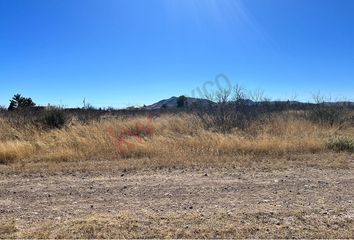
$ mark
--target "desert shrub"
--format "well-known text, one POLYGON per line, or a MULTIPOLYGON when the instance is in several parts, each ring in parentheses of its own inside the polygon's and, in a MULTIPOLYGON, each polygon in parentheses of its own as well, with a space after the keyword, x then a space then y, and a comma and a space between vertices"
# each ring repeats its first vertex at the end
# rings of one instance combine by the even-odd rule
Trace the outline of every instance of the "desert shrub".
POLYGON ((12 126, 17 129, 22 129, 26 126, 36 126, 38 122, 38 120, 42 115, 42 111, 44 110, 34 107, 29 107, 31 108, 26 108, 16 109, 12 111, 0 111, 1 115, 2 118, 7 120, 11 125, 12 126))
POLYGON ((211 106, 206 109, 201 109, 197 111, 197 115, 200 119, 206 129, 213 129, 219 132, 227 133, 236 128, 244 130, 251 126, 253 122, 258 121, 265 119, 270 116, 272 111, 268 109, 268 105, 252 105, 252 106, 241 103, 230 102, 211 106))
POLYGON ((55 128, 59 129, 64 127, 68 122, 69 119, 68 116, 63 109, 57 108, 51 108, 51 109, 46 111, 44 114, 42 121, 42 122, 46 127, 51 128, 55 128))
POLYGON ((104 113, 104 111, 100 111, 96 109, 93 109, 89 108, 91 109, 85 109, 77 110, 74 114, 77 118, 80 123, 84 124, 88 124, 93 121, 98 121, 104 113))
POLYGON ((309 119, 315 123, 323 125, 336 126, 334 125, 340 126, 347 123, 350 123, 350 106, 346 101, 338 102, 333 102, 330 98, 326 98, 318 94, 314 96, 315 103, 310 108, 308 114, 309 119))
POLYGON ((343 151, 354 152, 354 140, 353 138, 340 136, 329 140, 328 145, 329 148, 336 151, 343 151))
POLYGON ((223 133, 229 133, 233 128, 245 129, 251 126, 252 122, 264 119, 271 114, 271 112, 275 110, 274 106, 270 106, 268 98, 263 97, 263 92, 259 90, 247 94, 245 89, 237 85, 235 87, 228 89, 220 89, 204 97, 214 103, 198 110, 198 115, 206 128, 210 129, 210 128, 223 133))
POLYGON ((310 110, 308 115, 309 119, 315 123, 332 126, 337 125, 341 125, 345 123, 350 121, 350 118, 348 114, 348 109, 344 106, 326 106, 326 105, 322 103, 323 104, 317 104, 313 106, 310 110))

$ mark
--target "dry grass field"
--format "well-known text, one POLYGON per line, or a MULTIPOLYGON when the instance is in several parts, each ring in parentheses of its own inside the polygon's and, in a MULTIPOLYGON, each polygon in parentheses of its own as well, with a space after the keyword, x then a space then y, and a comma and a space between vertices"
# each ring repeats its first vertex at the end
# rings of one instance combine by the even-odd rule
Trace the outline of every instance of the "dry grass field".
POLYGON ((32 123, 15 124, 7 117, 0 118, 0 236, 4 238, 231 238, 354 238, 354 159, 353 154, 354 124, 349 121, 344 124, 316 124, 295 111, 276 113, 266 118, 254 121, 246 128, 235 128, 224 134, 212 128, 206 128, 197 116, 185 113, 173 114, 163 114, 157 117, 126 117, 106 116, 98 120, 83 123, 74 118, 62 129, 47 129, 32 123))

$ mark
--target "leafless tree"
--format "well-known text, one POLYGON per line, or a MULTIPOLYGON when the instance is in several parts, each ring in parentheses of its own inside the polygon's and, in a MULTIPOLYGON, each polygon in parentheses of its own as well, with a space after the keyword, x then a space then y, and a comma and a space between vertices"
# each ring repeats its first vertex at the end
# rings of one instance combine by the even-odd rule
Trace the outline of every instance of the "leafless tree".
POLYGON ((345 123, 348 123, 351 117, 349 113, 349 108, 346 104, 342 104, 342 102, 336 101, 332 101, 331 97, 327 97, 323 96, 319 93, 313 95, 314 104, 312 108, 310 109, 309 114, 310 119, 315 122, 319 123, 323 125, 328 125, 332 126, 337 125, 339 129, 343 127, 345 123))
POLYGON ((234 86, 233 91, 233 101, 238 102, 242 102, 246 100, 247 99, 247 95, 244 88, 237 84, 237 85, 234 86))

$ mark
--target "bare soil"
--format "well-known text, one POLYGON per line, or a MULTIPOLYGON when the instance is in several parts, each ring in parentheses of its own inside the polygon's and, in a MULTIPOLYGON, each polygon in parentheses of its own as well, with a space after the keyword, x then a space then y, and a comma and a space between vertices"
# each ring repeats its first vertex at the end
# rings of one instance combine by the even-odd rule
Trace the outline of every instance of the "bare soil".
POLYGON ((354 169, 352 163, 347 169, 294 168, 283 170, 246 170, 208 169, 198 170, 189 168, 179 169, 145 170, 134 171, 114 170, 98 173, 82 172, 61 174, 29 173, 19 174, 9 173, 0 175, 0 236, 5 237, 101 238, 105 237, 116 238, 152 237, 165 238, 193 237, 210 238, 238 237, 255 238, 261 237, 270 238, 354 238, 354 169))

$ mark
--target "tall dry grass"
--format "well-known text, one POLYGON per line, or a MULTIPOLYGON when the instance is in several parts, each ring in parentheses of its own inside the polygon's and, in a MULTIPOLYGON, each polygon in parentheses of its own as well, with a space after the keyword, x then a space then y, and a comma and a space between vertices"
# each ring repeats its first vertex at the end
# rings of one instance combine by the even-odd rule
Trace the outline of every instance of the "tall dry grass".
POLYGON ((332 136, 341 132, 354 137, 353 127, 348 127, 340 130, 334 126, 326 127, 315 124, 294 114, 279 113, 268 118, 253 122, 249 128, 243 130, 235 129, 226 134, 219 133, 212 130, 205 130, 200 120, 192 114, 166 115, 154 118, 139 117, 121 118, 105 118, 99 121, 93 121, 87 124, 81 124, 74 120, 66 128, 55 130, 46 130, 32 124, 25 124, 21 126, 15 126, 5 119, 0 119, 0 164, 10 164, 16 162, 28 163, 43 162, 47 163, 110 160, 122 160, 131 158, 142 159, 153 162, 162 161, 168 165, 168 161, 191 162, 196 158, 205 159, 225 157, 232 158, 245 154, 278 156, 283 154, 304 153, 315 153, 328 151, 325 144, 332 136))

